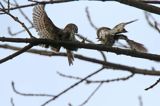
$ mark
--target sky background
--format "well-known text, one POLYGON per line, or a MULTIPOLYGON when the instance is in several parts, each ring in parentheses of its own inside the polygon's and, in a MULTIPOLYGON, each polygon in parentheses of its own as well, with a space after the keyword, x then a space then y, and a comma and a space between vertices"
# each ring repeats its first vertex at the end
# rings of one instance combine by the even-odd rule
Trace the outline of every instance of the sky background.
MULTIPOLYGON (((0 106, 11 106, 10 102, 10 98, 13 97, 15 106, 39 106, 50 98, 44 97, 26 97, 18 95, 14 93, 11 87, 11 81, 14 81, 16 87, 18 91, 26 93, 37 93, 56 94, 60 92, 71 85, 76 82, 76 80, 60 77, 57 73, 57 71, 66 74, 75 76, 84 77, 100 68, 102 66, 75 59, 74 65, 69 67, 68 62, 66 57, 50 57, 37 55, 33 54, 25 53, 0 65, 0 96, 1 94, 0 106)), ((96 43, 100 43, 96 41, 96 32, 90 25, 87 19, 85 11, 85 7, 88 6, 89 8, 90 14, 94 23, 98 27, 107 26, 112 28, 117 24, 121 22, 126 22, 131 20, 138 19, 138 21, 127 26, 126 28, 129 32, 127 34, 129 38, 141 43, 145 45, 150 53, 159 54, 160 52, 159 43, 160 36, 158 32, 157 32, 148 25, 144 17, 143 11, 132 7, 115 2, 102 2, 94 1, 90 2, 84 1, 78 2, 73 2, 57 4, 50 4, 46 5, 46 10, 48 15, 51 19, 58 27, 63 28, 67 24, 72 22, 76 24, 79 29, 79 33, 94 41, 96 43)), ((156 87, 146 92, 144 89, 155 82, 159 78, 152 76, 136 75, 127 81, 123 81, 103 84, 103 85, 95 95, 91 99, 86 105, 87 106, 139 106, 138 96, 142 96, 144 106, 159 106, 160 87, 159 83, 156 87)), ((73 106, 77 106, 83 102, 97 86, 97 84, 93 84, 87 85, 83 83, 78 86, 57 99, 46 106, 67 106, 70 102, 73 106)), ((150 69, 153 67, 158 70, 160 67, 159 63, 152 61, 137 58, 133 58, 129 56, 119 55, 112 53, 105 53, 107 57, 108 61, 136 67, 141 68, 150 69)), ((0 15, 0 21, 1 25, 0 32, 0 36, 11 37, 7 31, 7 27, 11 27, 12 32, 16 32, 23 29, 19 24, 14 21, 9 16, 5 15, 0 15)), ((103 79, 108 79, 126 76, 131 73, 121 71, 103 70, 102 72, 91 78, 96 80, 103 79)), ((99 59, 102 59, 100 53, 96 51, 83 49, 79 49, 77 53, 99 59)), ((30 25, 19 12, 18 9, 10 12, 19 17, 27 26, 31 26, 30 25)), ((0 59, 14 52, 10 50, 0 49, 0 59)), ((23 9, 24 11, 31 20, 32 17, 32 7, 23 9)), ((29 37, 26 32, 15 36, 19 38, 23 37, 24 38, 29 37)), ((16 0, 21 4, 30 3, 26 0, 16 0)), ((33 29, 29 30, 38 38, 36 31, 33 29)), ((26 44, 14 44, 14 45, 23 47, 26 44)), ((153 15, 158 19, 160 17, 157 15, 153 15)), ((41 49, 41 47, 33 47, 36 48, 41 49)), ((63 48, 62 51, 66 51, 63 48)))

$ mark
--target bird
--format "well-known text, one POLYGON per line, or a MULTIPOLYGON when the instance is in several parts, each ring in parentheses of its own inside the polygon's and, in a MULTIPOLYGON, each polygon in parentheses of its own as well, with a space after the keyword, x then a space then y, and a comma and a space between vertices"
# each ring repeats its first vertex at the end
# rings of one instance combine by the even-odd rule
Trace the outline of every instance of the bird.
POLYGON ((128 44, 130 49, 136 51, 141 52, 145 52, 143 53, 147 52, 147 50, 144 46, 144 45, 128 38, 126 35, 117 33, 112 33, 115 32, 111 30, 113 29, 106 27, 100 27, 99 29, 98 27, 97 33, 98 41, 101 41, 101 44, 103 44, 109 47, 112 47, 116 41, 121 40, 119 39, 125 40, 128 44))
MULTIPOLYGON (((33 14, 33 23, 34 27, 38 33, 38 36, 39 34, 40 38, 45 39, 50 39, 56 41, 76 41, 75 34, 76 33, 78 33, 78 28, 75 24, 71 23, 67 24, 64 29, 62 29, 56 26, 51 20, 48 16, 45 10, 45 4, 39 4, 35 6, 34 5, 32 16, 33 14)), ((74 47, 70 48, 68 48, 70 47, 66 48, 67 52, 67 54, 69 65, 73 64, 74 57, 72 51, 73 50, 77 50, 77 48, 72 48, 74 47)), ((50 45, 46 45, 46 47, 51 46, 51 49, 54 51, 52 52, 58 53, 60 50, 61 46, 50 45)))
POLYGON ((109 47, 113 46, 114 42, 115 44, 115 37, 114 39, 115 35, 113 34, 112 33, 111 28, 105 27, 100 27, 99 29, 98 27, 97 33, 97 37, 98 41, 101 41, 101 43, 107 46, 111 46, 109 47))
MULTIPOLYGON (((71 23, 70 23, 66 25, 63 31, 64 35, 62 38, 62 40, 74 42, 77 42, 75 41, 80 42, 75 38, 75 34, 78 33, 78 28, 75 24, 71 23)), ((66 48, 68 60, 70 66, 72 64, 73 66, 74 56, 74 55, 72 51, 77 51, 78 48, 72 47, 68 47, 66 48)))
POLYGON ((125 28, 125 26, 138 20, 139 19, 136 19, 131 21, 125 22, 120 23, 113 27, 112 32, 114 34, 124 33, 128 32, 125 28))

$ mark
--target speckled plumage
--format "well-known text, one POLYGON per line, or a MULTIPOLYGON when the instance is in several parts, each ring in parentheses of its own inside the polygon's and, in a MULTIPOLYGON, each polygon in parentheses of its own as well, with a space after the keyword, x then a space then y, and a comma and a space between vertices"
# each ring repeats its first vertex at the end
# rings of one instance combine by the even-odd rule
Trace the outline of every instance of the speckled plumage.
MULTIPOLYGON (((34 27, 38 33, 38 36, 39 34, 40 38, 49 39, 56 40, 60 40, 61 35, 62 36, 61 32, 62 30, 54 25, 54 24, 50 19, 46 13, 44 9, 45 5, 43 4, 40 4, 36 5, 33 9, 33 21, 34 27)), ((53 50, 57 52, 59 51, 60 47, 52 47, 53 50)))
MULTIPOLYGON (((46 13, 46 11, 44 9, 45 5, 44 4, 40 4, 36 5, 33 9, 33 21, 34 27, 38 33, 39 37, 45 39, 49 39, 57 41, 76 41, 75 34, 76 33, 78 32, 78 27, 74 24, 73 23, 67 24, 65 28, 63 29, 58 28, 50 19, 46 13)), ((74 56, 71 50, 77 50, 77 48, 69 47, 66 48, 67 54, 69 65, 73 64, 74 56)), ((60 48, 60 46, 52 46, 51 44, 51 49, 55 52, 59 52, 60 48)))
POLYGON ((97 36, 99 41, 101 41, 101 43, 106 45, 107 46, 113 46, 113 45, 115 41, 114 36, 116 35, 112 35, 111 29, 107 27, 102 27, 98 29, 97 32, 97 36))

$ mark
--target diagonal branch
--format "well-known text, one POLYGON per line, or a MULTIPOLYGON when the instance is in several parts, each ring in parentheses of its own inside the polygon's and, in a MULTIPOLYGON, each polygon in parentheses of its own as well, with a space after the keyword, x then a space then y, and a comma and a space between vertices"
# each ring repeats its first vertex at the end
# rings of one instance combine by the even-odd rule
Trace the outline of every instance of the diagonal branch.
POLYGON ((100 83, 95 89, 84 102, 79 105, 80 106, 84 106, 94 95, 100 88, 103 84, 104 83, 100 83))
POLYGON ((98 70, 88 75, 81 80, 73 84, 61 92, 59 93, 54 97, 50 99, 40 106, 45 106, 59 97, 72 89, 78 85, 83 82, 87 79, 102 71, 104 68, 103 66, 102 68, 101 68, 98 70))
POLYGON ((154 87, 158 84, 160 83, 160 77, 155 83, 150 86, 144 89, 147 90, 152 89, 154 87))
MULTIPOLYGON (((27 15, 23 12, 21 8, 19 8, 19 10, 22 15, 31 25, 32 27, 33 25, 33 23, 32 22, 27 15)), ((19 5, 17 1, 15 0, 14 1, 16 6, 18 7, 19 5)))
POLYGON ((30 44, 26 46, 20 50, 2 59, 0 59, 0 64, 1 64, 19 55, 23 53, 28 50, 34 46, 33 44, 30 44))

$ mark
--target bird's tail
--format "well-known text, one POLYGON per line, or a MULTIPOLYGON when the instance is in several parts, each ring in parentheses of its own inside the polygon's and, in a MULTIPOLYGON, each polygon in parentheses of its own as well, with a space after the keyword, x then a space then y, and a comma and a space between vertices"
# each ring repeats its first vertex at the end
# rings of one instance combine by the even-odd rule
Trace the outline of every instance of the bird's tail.
POLYGON ((73 66, 74 56, 74 55, 71 50, 66 49, 67 52, 68 62, 70 66, 72 64, 73 66))
POLYGON ((127 40, 128 43, 131 49, 136 51, 146 53, 147 51, 147 50, 144 46, 143 44, 136 42, 132 40, 127 40))
POLYGON ((122 34, 118 34, 120 35, 116 35, 114 39, 117 40, 122 39, 126 41, 130 47, 131 50, 134 50, 140 52, 145 52, 143 53, 147 52, 147 50, 144 46, 143 44, 136 42, 133 40, 131 40, 126 36, 122 34))

